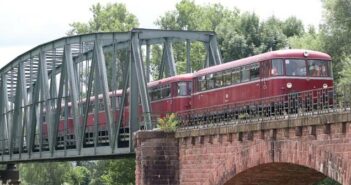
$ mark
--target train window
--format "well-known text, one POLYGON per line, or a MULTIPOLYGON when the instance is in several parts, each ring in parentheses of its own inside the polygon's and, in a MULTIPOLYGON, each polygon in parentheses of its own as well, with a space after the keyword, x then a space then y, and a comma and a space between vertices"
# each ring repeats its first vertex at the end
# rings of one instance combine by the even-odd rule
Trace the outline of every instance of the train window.
POLYGON ((151 99, 152 101, 159 100, 161 97, 161 90, 158 88, 155 88, 151 89, 151 99))
POLYGON ((189 95, 189 91, 187 85, 187 83, 185 82, 179 82, 178 84, 177 93, 178 91, 178 96, 185 96, 189 95))
POLYGON ((186 83, 188 83, 188 90, 187 88, 188 92, 188 95, 191 95, 193 86, 192 81, 186 83))
POLYGON ((213 74, 208 74, 210 75, 206 75, 207 85, 207 89, 213 89, 214 87, 214 79, 213 74))
POLYGON ((167 98, 171 96, 171 92, 170 87, 171 86, 167 85, 163 87, 162 90, 162 98, 167 98))
POLYGON ((104 103, 103 99, 99 99, 98 103, 99 101, 99 111, 103 111, 104 109, 104 103))
POLYGON ((246 82, 250 80, 250 67, 248 66, 244 66, 241 71, 241 82, 246 82))
POLYGON ((272 62, 271 76, 277 76, 282 75, 284 74, 283 67, 283 60, 281 59, 273 59, 272 62))
POLYGON ((205 76, 201 76, 203 77, 199 77, 200 89, 200 91, 202 91, 206 90, 206 80, 205 76))
POLYGON ((240 68, 235 68, 232 72, 232 83, 235 84, 240 83, 240 68))
POLYGON ((223 83, 223 77, 222 72, 218 72, 214 74, 215 84, 215 88, 217 88, 222 87, 223 83))
POLYGON ((224 85, 226 86, 231 85, 232 76, 231 78, 232 74, 231 76, 231 71, 228 70, 224 72, 223 77, 224 85))
POLYGON ((116 108, 118 109, 120 105, 121 101, 121 96, 117 96, 116 99, 116 108))
POLYGON ((329 76, 328 67, 328 63, 327 61, 315 60, 308 60, 308 72, 309 76, 318 77, 327 77, 329 76))
POLYGON ((251 80, 255 80, 259 78, 259 67, 260 67, 258 63, 256 64, 251 65, 250 70, 250 78, 251 80))
POLYGON ((286 75, 289 76, 306 76, 306 64, 305 60, 299 59, 286 59, 285 61, 286 71, 286 75))

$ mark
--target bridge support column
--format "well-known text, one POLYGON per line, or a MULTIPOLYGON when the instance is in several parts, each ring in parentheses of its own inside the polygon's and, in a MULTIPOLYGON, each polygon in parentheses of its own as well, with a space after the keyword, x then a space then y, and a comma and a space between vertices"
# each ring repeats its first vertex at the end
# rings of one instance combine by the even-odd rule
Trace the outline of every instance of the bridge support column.
POLYGON ((7 166, 5 170, 0 170, 0 184, 13 185, 18 185, 20 184, 19 177, 19 172, 16 168, 16 165, 14 164, 7 164, 7 166))
POLYGON ((179 148, 178 141, 175 137, 175 133, 167 133, 159 131, 138 131, 134 136, 134 143, 136 155, 136 185, 179 185, 179 148))

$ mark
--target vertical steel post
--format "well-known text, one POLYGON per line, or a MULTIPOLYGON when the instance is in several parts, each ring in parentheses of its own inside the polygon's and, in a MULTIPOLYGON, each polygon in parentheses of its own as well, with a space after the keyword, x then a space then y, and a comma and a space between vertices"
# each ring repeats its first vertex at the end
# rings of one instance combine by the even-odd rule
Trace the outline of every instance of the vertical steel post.
POLYGON ((187 73, 191 73, 192 71, 191 60, 190 56, 191 44, 189 39, 187 39, 186 42, 186 65, 187 63, 186 67, 187 65, 186 69, 187 73))
POLYGON ((146 81, 149 82, 150 82, 150 66, 151 68, 150 63, 150 45, 148 41, 146 41, 146 81))
POLYGON ((138 118, 138 87, 136 73, 135 62, 133 58, 132 49, 133 51, 132 45, 130 48, 130 55, 129 60, 130 58, 129 65, 130 65, 129 70, 129 145, 130 151, 134 151, 133 140, 133 133, 139 129, 138 118))
MULTIPOLYGON (((7 118, 7 114, 6 116, 7 108, 8 97, 7 90, 7 83, 6 85, 7 78, 5 73, 1 74, 1 87, 0 92, 1 90, 0 97, 0 112, 1 116, 0 123, 0 136, 2 147, 2 153, 5 153, 6 149, 7 151, 6 143, 8 139, 8 135, 7 118)), ((2 160, 4 157, 4 155, 2 155, 2 160)))

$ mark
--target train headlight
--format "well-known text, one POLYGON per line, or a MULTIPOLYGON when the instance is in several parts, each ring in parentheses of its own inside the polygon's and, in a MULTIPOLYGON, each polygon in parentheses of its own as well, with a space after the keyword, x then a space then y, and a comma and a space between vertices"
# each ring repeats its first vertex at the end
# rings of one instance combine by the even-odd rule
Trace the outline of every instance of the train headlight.
POLYGON ((308 51, 304 51, 304 54, 303 52, 304 57, 308 57, 309 55, 308 51))
POLYGON ((327 89, 328 87, 328 85, 324 83, 323 85, 323 89, 327 89))
POLYGON ((290 82, 289 81, 286 85, 286 86, 288 89, 292 88, 292 83, 290 82))

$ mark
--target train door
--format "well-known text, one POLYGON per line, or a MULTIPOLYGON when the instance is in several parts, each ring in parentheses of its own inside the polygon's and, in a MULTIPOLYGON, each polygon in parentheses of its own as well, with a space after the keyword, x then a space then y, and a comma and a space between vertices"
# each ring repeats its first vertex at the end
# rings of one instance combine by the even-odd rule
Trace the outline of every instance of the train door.
POLYGON ((268 78, 270 74, 271 68, 270 61, 264 61, 260 62, 260 86, 259 84, 260 92, 260 98, 264 98, 268 96, 269 96, 269 83, 268 78))
POLYGON ((171 85, 169 84, 165 84, 167 85, 162 86, 162 99, 164 99, 165 100, 160 102, 161 109, 160 112, 162 112, 168 114, 172 112, 172 107, 173 97, 171 91, 171 85))

